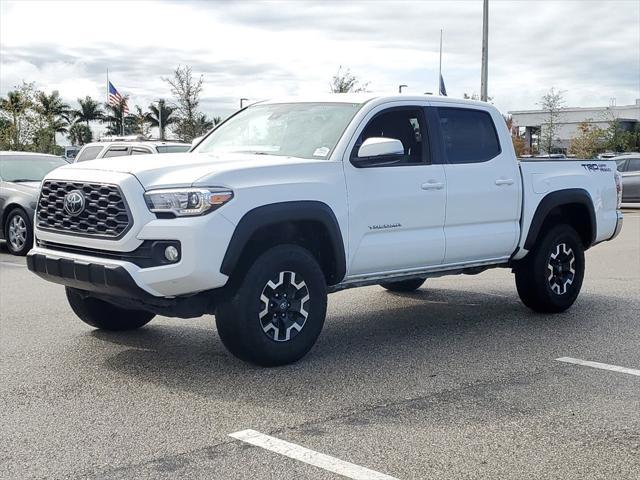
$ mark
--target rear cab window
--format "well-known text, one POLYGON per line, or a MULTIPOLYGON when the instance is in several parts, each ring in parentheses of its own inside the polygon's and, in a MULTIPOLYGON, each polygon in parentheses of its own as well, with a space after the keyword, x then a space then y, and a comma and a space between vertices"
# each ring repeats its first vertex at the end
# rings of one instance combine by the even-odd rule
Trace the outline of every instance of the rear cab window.
POLYGON ((152 151, 146 148, 138 147, 133 147, 131 153, 129 154, 134 155, 142 155, 154 153, 152 151))
POLYGON ((125 146, 113 146, 108 149, 102 157, 103 158, 115 157, 120 156, 125 156, 129 154, 129 147, 125 146))
POLYGON ((189 144, 186 145, 165 145, 157 146, 156 148, 159 154, 160 153, 175 153, 188 152, 192 146, 189 144))
POLYGON ((79 162, 91 160, 96 159, 97 157, 104 147, 101 145, 96 146, 88 146, 83 148, 75 158, 75 162, 79 162))
POLYGON ((491 160, 501 153, 501 148, 498 136, 492 117, 488 112, 481 110, 466 108, 438 107, 437 109, 444 151, 447 162, 451 164, 479 163, 491 160))

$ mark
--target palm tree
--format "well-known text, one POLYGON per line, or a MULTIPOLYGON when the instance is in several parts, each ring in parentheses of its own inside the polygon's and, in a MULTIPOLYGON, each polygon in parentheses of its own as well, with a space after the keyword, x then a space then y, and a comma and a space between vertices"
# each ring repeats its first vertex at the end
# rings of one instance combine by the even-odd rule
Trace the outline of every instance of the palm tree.
POLYGON ((146 136, 149 133, 150 123, 149 113, 143 112, 141 108, 137 104, 135 107, 135 113, 130 115, 133 126, 133 133, 144 135, 146 136))
POLYGON ((79 109, 73 111, 74 121, 79 122, 77 121, 84 122, 88 126, 91 121, 101 120, 103 113, 100 103, 87 95, 84 99, 78 98, 79 109))
POLYGON ((129 96, 125 94, 117 105, 105 104, 105 114, 102 115, 101 121, 108 124, 107 129, 107 133, 114 135, 121 135, 122 131, 123 119, 126 127, 130 125, 130 121, 127 121, 129 116, 124 114, 129 96))
POLYGON ((74 145, 83 145, 92 141, 93 137, 92 131, 89 126, 83 123, 76 122, 69 128, 68 133, 69 138, 70 142, 74 145))
POLYGON ((175 106, 167 105, 165 99, 159 99, 157 105, 151 103, 149 106, 148 120, 151 127, 159 127, 159 140, 165 140, 165 131, 166 127, 177 122, 177 119, 174 113, 177 109, 175 106))
POLYGON ((57 90, 55 90, 49 95, 41 91, 36 94, 36 100, 34 108, 37 113, 41 115, 46 125, 50 132, 53 146, 56 146, 55 137, 56 133, 66 133, 70 120, 70 115, 71 111, 69 105, 63 102, 57 90))

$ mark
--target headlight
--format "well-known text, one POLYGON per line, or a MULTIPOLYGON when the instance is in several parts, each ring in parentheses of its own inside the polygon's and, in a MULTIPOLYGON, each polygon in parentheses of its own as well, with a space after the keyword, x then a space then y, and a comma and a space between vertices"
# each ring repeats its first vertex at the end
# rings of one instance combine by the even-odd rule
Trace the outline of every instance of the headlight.
POLYGON ((214 187, 212 188, 192 188, 157 190, 152 190, 144 194, 147 205, 150 211, 156 213, 165 213, 172 214, 176 216, 193 216, 202 215, 212 211, 220 207, 233 198, 233 192, 227 189, 214 187))

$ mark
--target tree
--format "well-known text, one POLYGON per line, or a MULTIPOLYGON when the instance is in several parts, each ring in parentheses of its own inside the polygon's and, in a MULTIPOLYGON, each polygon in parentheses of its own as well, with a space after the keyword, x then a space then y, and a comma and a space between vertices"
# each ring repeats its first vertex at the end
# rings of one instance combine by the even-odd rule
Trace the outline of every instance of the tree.
POLYGON ((177 107, 166 104, 165 99, 159 99, 157 104, 150 104, 149 107, 148 120, 151 127, 159 127, 159 140, 165 140, 165 135, 166 127, 175 124, 178 119, 175 114, 177 107))
POLYGON ((518 126, 513 123, 513 119, 511 115, 503 115, 505 122, 510 133, 516 156, 520 157, 526 153, 526 146, 524 140, 520 134, 518 126))
POLYGON ((97 121, 102 119, 103 112, 100 103, 89 96, 87 96, 83 99, 79 98, 77 100, 80 108, 73 111, 74 122, 84 122, 88 128, 90 121, 97 121))
POLYGON ((548 154, 551 154, 558 135, 560 111, 564 105, 564 91, 557 91, 552 87, 541 99, 539 103, 546 116, 546 122, 542 125, 540 139, 540 145, 541 149, 548 154))
POLYGON ((136 105, 134 109, 134 113, 130 115, 132 126, 132 133, 144 135, 144 136, 148 135, 150 127, 149 117, 148 113, 142 111, 140 107, 136 105))
MULTIPOLYGON (((466 99, 478 101, 480 101, 480 95, 475 92, 473 92, 470 96, 467 92, 463 93, 463 98, 466 99)), ((491 102, 492 101, 494 97, 488 96, 487 98, 487 102, 491 102)))
POLYGON ((90 127, 84 123, 76 122, 69 129, 68 134, 70 142, 74 145, 83 145, 89 143, 93 141, 93 136, 92 131, 90 127))
POLYGON ((354 93, 365 92, 370 82, 361 83, 358 77, 351 73, 349 68, 343 70, 341 65, 336 73, 332 78, 330 85, 330 91, 333 93, 347 93, 352 92, 354 93))
POLYGON ((33 135, 37 127, 36 122, 36 117, 33 111, 33 105, 35 93, 34 84, 23 82, 21 86, 16 86, 15 90, 8 92, 7 98, 0 98, 0 115, 4 120, 1 135, 3 142, 7 144, 9 149, 16 150, 24 150, 26 145, 30 142, 33 135))
POLYGON ((176 99, 177 111, 177 121, 174 130, 178 137, 185 141, 189 142, 199 135, 202 125, 198 124, 202 119, 199 115, 198 111, 199 99, 202 92, 203 76, 195 80, 190 66, 178 66, 174 72, 173 77, 163 79, 170 85, 172 93, 176 99))
POLYGON ((35 112, 41 116, 41 125, 38 132, 39 146, 38 151, 45 153, 55 153, 56 149, 56 141, 55 137, 57 133, 66 134, 70 119, 71 108, 61 98, 58 91, 54 90, 50 95, 42 91, 36 92, 34 107, 35 112), (44 142, 48 134, 50 138, 50 145, 44 142))
POLYGON ((570 153, 575 155, 579 158, 583 158, 588 159, 596 157, 597 155, 605 150, 607 141, 607 134, 606 130, 600 128, 590 123, 590 121, 584 121, 578 125, 578 135, 572 139, 569 151, 570 153))
POLYGON ((125 127, 125 134, 132 133, 127 127, 131 127, 131 120, 127 120, 125 113, 125 107, 127 106, 128 98, 128 94, 122 97, 120 102, 115 105, 105 104, 105 112, 102 117, 101 121, 108 124, 107 129, 107 133, 111 135, 123 135, 123 120, 125 127))
POLYGON ((208 119, 206 115, 203 113, 197 116, 194 127, 195 137, 193 138, 204 135, 215 126, 214 121, 208 119))

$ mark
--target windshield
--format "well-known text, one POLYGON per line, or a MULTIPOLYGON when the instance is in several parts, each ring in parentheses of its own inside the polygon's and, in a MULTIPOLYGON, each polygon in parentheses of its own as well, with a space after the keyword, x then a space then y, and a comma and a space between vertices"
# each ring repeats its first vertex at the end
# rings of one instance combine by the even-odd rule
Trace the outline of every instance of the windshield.
POLYGON ((255 105, 235 115, 210 134, 195 151, 199 153, 208 152, 220 153, 227 152, 236 152, 296 157, 312 159, 328 158, 342 134, 361 105, 353 103, 290 103, 288 104, 275 104, 255 105))
POLYGON ((5 181, 10 182, 25 182, 29 181, 40 182, 48 172, 67 163, 64 159, 58 157, 40 156, 3 156, 0 156, 0 178, 5 181))

